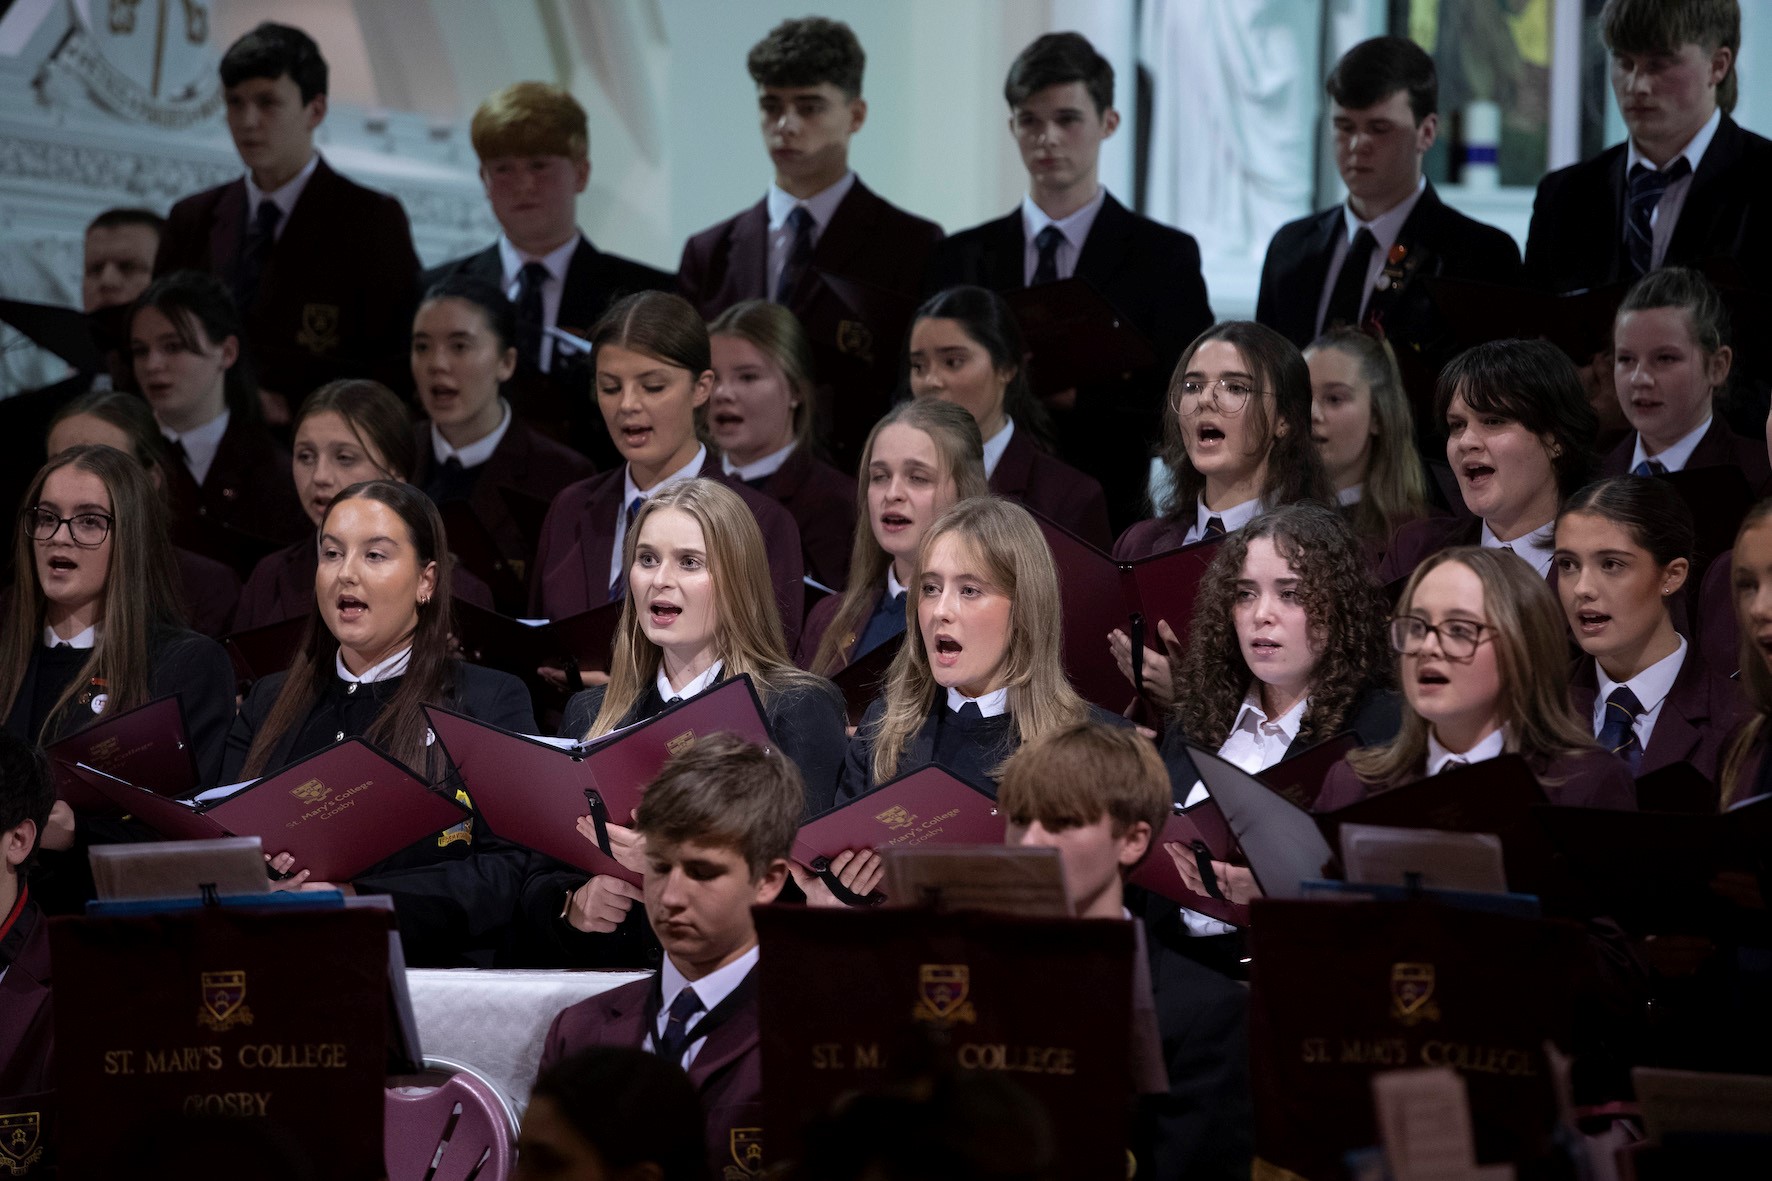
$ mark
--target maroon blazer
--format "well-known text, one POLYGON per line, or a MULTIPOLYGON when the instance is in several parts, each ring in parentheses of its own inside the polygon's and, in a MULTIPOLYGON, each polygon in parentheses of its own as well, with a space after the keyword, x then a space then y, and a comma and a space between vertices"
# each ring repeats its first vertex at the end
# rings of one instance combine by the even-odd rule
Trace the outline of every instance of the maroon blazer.
MULTIPOLYGON (((1636 810, 1635 784, 1624 762, 1607 752, 1593 749, 1544 761, 1531 761, 1535 773, 1541 781, 1557 780, 1559 785, 1544 787, 1549 801, 1555 805, 1636 810)), ((1313 808, 1316 812, 1327 812, 1359 802, 1373 793, 1345 757, 1331 768, 1313 808)))
MULTIPOLYGON (((1409 522, 1399 527, 1393 535, 1375 574, 1376 582, 1385 585, 1407 579, 1422 560, 1444 549, 1460 546, 1476 546, 1481 544, 1483 522, 1480 517, 1430 517, 1409 522)), ((1554 592, 1559 582, 1554 562, 1545 579, 1554 592)))
MULTIPOLYGON (((1638 771, 1641 776, 1682 760, 1691 764, 1707 779, 1715 783, 1730 734, 1752 712, 1738 684, 1712 672, 1698 647, 1691 644, 1670 693, 1662 706, 1638 771)), ((1590 725, 1599 687, 1595 660, 1586 657, 1579 662, 1571 681, 1571 702, 1585 724, 1590 725)))
MULTIPOLYGON (((51 996, 51 967, 47 919, 28 896, 3 944, 12 957, 0 982, 0 1099, 50 1090, 53 1031, 51 996)), ((0 914, 0 923, 8 916, 0 914)))
MULTIPOLYGON (((1693 470, 1712 467, 1735 467, 1742 471, 1752 488, 1759 489, 1772 477, 1772 470, 1763 441, 1744 438, 1730 429, 1721 415, 1717 414, 1693 451, 1683 470, 1693 470)), ((1600 476, 1609 477, 1628 474, 1638 434, 1632 430, 1603 459, 1600 465, 1600 476)))
MULTIPOLYGON (((412 381, 407 346, 420 269, 404 208, 395 197, 359 185, 339 175, 321 158, 268 256, 254 303, 245 318, 246 344, 262 385, 285 396, 292 414, 309 392, 328 381, 345 377, 373 377, 397 391, 410 391, 412 381)), ((170 211, 155 263, 156 276, 185 268, 212 273, 233 286, 247 223, 248 198, 243 178, 181 199, 170 211)))
POLYGON ((765 479, 758 490, 782 504, 794 519, 799 530, 806 575, 839 593, 847 582, 856 525, 856 480, 812 455, 804 446, 796 446, 778 471, 765 479))
MULTIPOLYGON (((796 663, 802 668, 809 670, 826 633, 835 620, 842 600, 842 595, 832 595, 820 600, 807 615, 796 653, 796 663)), ((849 637, 849 641, 841 652, 841 662, 832 672, 838 671, 849 664, 860 636, 859 631, 849 637)), ((863 616, 859 626, 865 628, 885 589, 881 585, 867 614, 863 616)))
MULTIPOLYGON (((311 535, 267 556, 257 564, 242 591, 233 626, 236 632, 308 615, 314 608, 318 557, 316 540, 311 535)), ((452 574, 452 595, 489 610, 496 610, 492 594, 486 583, 467 570, 457 567, 452 574)))
POLYGON ((1025 424, 1016 428, 989 481, 990 492, 1032 508, 1099 548, 1106 549, 1112 541, 1106 498, 1099 481, 1036 447, 1025 424))
POLYGON ((1116 561, 1131 561, 1180 548, 1185 544, 1184 539, 1193 522, 1189 519, 1173 520, 1166 517, 1156 517, 1137 522, 1128 528, 1114 543, 1111 553, 1116 561))
MULTIPOLYGON (((766 1151, 770 1140, 763 1132, 761 1062, 757 1002, 757 972, 753 968, 732 995, 734 1010, 712 1030, 686 1071, 703 1103, 709 1158, 718 1170, 733 1159, 750 1139, 734 1136, 742 1130, 761 1135, 766 1151)), ((657 976, 618 987, 568 1007, 556 1016, 545 1037, 539 1069, 544 1071, 571 1054, 595 1046, 641 1047, 652 1031, 646 1028, 648 1001, 657 1004, 658 980, 657 976)))
POLYGON ((1731 676, 1738 671, 1740 664, 1739 624, 1734 605, 1732 549, 1718 556, 1706 569, 1699 593, 1697 619, 1697 639, 1705 664, 1725 676, 1731 676))
MULTIPOLYGON (((537 539, 527 536, 499 490, 505 487, 549 503, 567 486, 595 475, 595 466, 579 452, 549 438, 514 417, 502 438, 483 466, 468 500, 473 512, 486 527, 503 557, 523 563, 527 571, 537 539)), ((415 425, 416 465, 409 481, 422 489, 435 477, 437 468, 428 419, 415 425)))
POLYGON ((174 547, 174 557, 190 628, 200 634, 219 639, 231 631, 242 589, 240 579, 232 568, 223 563, 182 548, 174 547))
POLYGON ((174 543, 225 562, 244 575, 264 552, 254 548, 255 543, 281 543, 312 535, 313 526, 299 502, 293 481, 290 454, 262 426, 246 423, 237 415, 231 417, 203 484, 199 486, 189 468, 177 461, 164 464, 174 543))
MULTIPOLYGON (((609 564, 625 481, 625 466, 570 485, 557 496, 544 522, 531 579, 531 612, 536 617, 558 619, 592 609, 609 601, 609 564)), ((796 645, 804 611, 803 564, 799 532, 790 513, 776 501, 723 474, 719 460, 710 447, 699 476, 723 482, 740 496, 755 516, 765 543, 765 552, 789 651, 796 645)))

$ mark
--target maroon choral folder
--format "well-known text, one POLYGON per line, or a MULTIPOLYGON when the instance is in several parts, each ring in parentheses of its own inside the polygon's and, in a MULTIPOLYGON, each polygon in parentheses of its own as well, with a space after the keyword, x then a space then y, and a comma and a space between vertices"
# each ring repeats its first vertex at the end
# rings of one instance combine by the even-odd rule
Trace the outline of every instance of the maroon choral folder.
POLYGON ((1190 807, 1175 806, 1150 852, 1128 878, 1131 882, 1193 910, 1239 927, 1248 926, 1250 919, 1250 907, 1196 893, 1186 885, 1165 845, 1180 843, 1184 852, 1226 863, 1242 863, 1246 860, 1224 815, 1216 802, 1209 797, 1190 807))
POLYGON ((227 836, 258 836, 267 855, 287 851, 295 858, 294 871, 308 870, 316 881, 348 882, 399 850, 464 820, 469 811, 363 739, 352 737, 256 781, 222 800, 194 806, 164 799, 151 792, 85 767, 79 769, 89 785, 169 839, 200 839, 227 836))
POLYGON ((914 848, 927 844, 1000 846, 1004 843, 1006 822, 992 796, 938 766, 932 765, 907 773, 803 823, 796 837, 793 855, 803 866, 821 872, 836 855, 849 850, 872 849, 879 851, 914 848))
POLYGON ((1358 736, 1349 731, 1315 744, 1295 755, 1290 756, 1255 776, 1262 783, 1297 807, 1311 811, 1330 770, 1349 752, 1360 745, 1358 736))
POLYGON ((166 696, 108 718, 47 746, 59 796, 78 812, 110 813, 113 803, 72 770, 80 762, 130 782, 144 785, 162 796, 184 796, 197 788, 199 778, 178 697, 166 696))
POLYGON ((578 834, 577 820, 588 815, 600 824, 628 825, 644 791, 669 758, 700 735, 727 732, 763 746, 773 745, 749 676, 741 675, 642 722, 595 741, 568 749, 495 728, 440 707, 424 706, 428 721, 462 778, 475 807, 496 833, 591 873, 613 875, 637 885, 641 876, 619 865, 607 851, 578 834))

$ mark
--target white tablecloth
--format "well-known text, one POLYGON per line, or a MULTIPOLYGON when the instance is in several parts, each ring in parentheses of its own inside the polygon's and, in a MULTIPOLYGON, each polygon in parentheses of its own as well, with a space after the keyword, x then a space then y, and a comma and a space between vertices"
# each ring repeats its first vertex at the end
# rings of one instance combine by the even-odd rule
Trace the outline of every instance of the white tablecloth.
POLYGON ((465 969, 411 969, 407 977, 421 1047, 425 1056, 446 1058, 472 1066, 504 1090, 520 1117, 536 1075, 545 1034, 554 1017, 565 1007, 624 984, 649 977, 650 972, 465 969))

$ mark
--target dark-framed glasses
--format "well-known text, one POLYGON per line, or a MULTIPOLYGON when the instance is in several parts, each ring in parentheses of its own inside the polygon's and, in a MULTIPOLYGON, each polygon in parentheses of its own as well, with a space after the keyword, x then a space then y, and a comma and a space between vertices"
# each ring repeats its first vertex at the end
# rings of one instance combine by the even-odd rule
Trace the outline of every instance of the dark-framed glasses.
POLYGON ((114 518, 108 514, 93 512, 80 513, 64 518, 43 507, 31 507, 23 513, 24 524, 31 537, 38 541, 50 541, 64 525, 68 527, 70 538, 76 546, 95 547, 103 543, 110 531, 114 518))
POLYGON ((1470 659, 1491 629, 1490 625, 1471 620, 1457 619, 1446 620, 1437 626, 1418 616, 1402 615, 1389 620, 1389 635, 1392 648, 1400 654, 1411 655, 1421 651, 1429 634, 1437 636, 1440 651, 1448 659, 1460 661, 1470 659))

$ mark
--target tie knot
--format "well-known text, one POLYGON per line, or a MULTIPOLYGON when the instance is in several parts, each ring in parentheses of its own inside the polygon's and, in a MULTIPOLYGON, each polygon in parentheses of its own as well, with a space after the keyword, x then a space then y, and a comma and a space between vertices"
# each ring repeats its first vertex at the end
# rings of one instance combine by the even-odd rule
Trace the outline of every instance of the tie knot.
POLYGON ((1361 225, 1350 242, 1350 252, 1368 252, 1376 246, 1375 236, 1369 227, 1361 225))
POLYGON ((1643 712, 1642 703, 1628 686, 1620 685, 1608 695, 1606 703, 1608 711, 1617 710, 1629 719, 1634 719, 1643 712))
POLYGON ((1633 166, 1628 177, 1628 185, 1633 199, 1648 194, 1660 195, 1669 186, 1689 175, 1691 170, 1688 160, 1682 155, 1665 169, 1656 169, 1640 163, 1633 166))
POLYGON ((1067 240, 1061 230, 1055 225, 1050 224, 1039 231, 1035 239, 1037 247, 1042 254, 1050 254, 1055 252, 1059 246, 1067 240))
POLYGON ((1643 477, 1664 475, 1667 470, 1666 466, 1658 460, 1646 459, 1632 468, 1632 475, 1643 477))
POLYGON ((259 232, 266 235, 273 234, 282 217, 282 210, 276 203, 268 199, 262 199, 255 214, 255 225, 259 232))
POLYGON ((1210 539, 1224 537, 1227 533, 1222 517, 1217 516, 1210 516, 1207 521, 1203 532, 1202 539, 1210 539))
POLYGON ((803 205, 796 205, 788 214, 786 220, 786 226, 797 235, 810 229, 814 222, 814 218, 808 209, 803 205))
POLYGON ((519 273, 520 282, 526 285, 538 287, 547 281, 551 276, 545 265, 538 261, 531 261, 524 264, 519 273))
POLYGON ((692 987, 685 987, 672 1002, 669 1009, 669 1018, 682 1023, 703 1009, 702 1001, 692 987))

